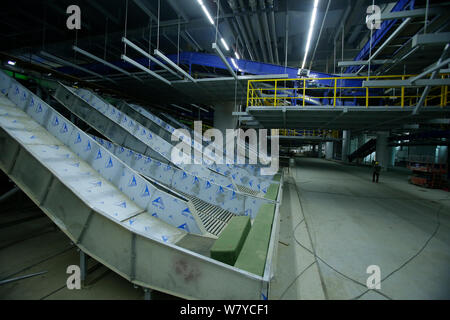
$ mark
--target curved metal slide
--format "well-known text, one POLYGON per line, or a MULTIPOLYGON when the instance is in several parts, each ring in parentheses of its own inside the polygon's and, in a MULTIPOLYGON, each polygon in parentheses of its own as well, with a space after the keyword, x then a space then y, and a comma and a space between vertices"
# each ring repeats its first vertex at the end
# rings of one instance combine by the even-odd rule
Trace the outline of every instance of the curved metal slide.
POLYGON ((277 209, 263 278, 209 258, 209 251, 216 238, 208 233, 192 202, 182 196, 172 193, 144 178, 101 145, 12 78, 0 72, 0 141, 0 167, 65 233, 83 251, 133 283, 185 298, 208 299, 260 299, 267 294, 269 283, 274 271, 272 264, 278 231, 278 211, 277 209))

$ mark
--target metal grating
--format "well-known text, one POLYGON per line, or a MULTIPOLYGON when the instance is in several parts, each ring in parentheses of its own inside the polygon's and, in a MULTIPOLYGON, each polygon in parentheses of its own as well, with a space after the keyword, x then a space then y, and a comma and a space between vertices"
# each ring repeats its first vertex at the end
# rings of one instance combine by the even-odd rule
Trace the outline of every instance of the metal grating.
POLYGON ((234 215, 232 212, 228 211, 216 206, 210 204, 194 196, 182 192, 178 192, 191 200, 203 224, 207 231, 216 236, 219 236, 222 231, 234 215))
POLYGON ((259 196, 260 192, 258 192, 256 191, 241 185, 236 185, 237 189, 242 193, 247 194, 254 196, 259 196))

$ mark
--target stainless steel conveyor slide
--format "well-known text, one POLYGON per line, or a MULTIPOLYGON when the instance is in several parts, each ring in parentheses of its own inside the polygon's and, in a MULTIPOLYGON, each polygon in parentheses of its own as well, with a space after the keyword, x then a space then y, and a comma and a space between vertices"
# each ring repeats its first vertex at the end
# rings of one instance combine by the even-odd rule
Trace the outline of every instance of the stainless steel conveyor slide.
MULTIPOLYGON (((264 275, 260 277, 209 258, 208 254, 215 237, 206 231, 204 224, 192 202, 186 198, 169 193, 149 182, 97 142, 12 78, 0 72, 0 161, 0 167, 49 217, 79 248, 118 274, 137 285, 158 290, 184 298, 201 299, 260 299, 268 296, 268 288, 274 272, 279 223, 279 205, 277 205, 267 257, 264 275)), ((281 187, 277 200, 283 195, 281 187)))
MULTIPOLYGON (((70 111, 115 143, 133 150, 139 153, 152 156, 149 152, 158 154, 157 159, 163 158, 167 162, 172 163, 172 153, 173 145, 164 139, 132 117, 121 111, 114 106, 104 101, 88 90, 71 88, 60 84, 57 89, 54 95, 55 99, 57 100, 70 111)), ((226 176, 213 170, 206 164, 204 165, 173 163, 184 170, 196 175, 215 182, 221 186, 233 189, 237 189, 236 182, 245 187, 239 190, 249 189, 259 192, 266 193, 268 188, 272 183, 272 181, 258 177, 251 176, 243 170, 238 168, 226 176)))

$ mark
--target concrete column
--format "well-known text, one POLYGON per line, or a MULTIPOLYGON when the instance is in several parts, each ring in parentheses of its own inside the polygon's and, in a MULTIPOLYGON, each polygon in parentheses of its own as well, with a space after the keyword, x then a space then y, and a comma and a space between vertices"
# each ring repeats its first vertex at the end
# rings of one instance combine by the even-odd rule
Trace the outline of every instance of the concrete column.
POLYGON ((343 131, 342 148, 342 154, 341 152, 343 162, 348 162, 348 158, 350 145, 351 137, 351 133, 349 130, 345 130, 343 131))
POLYGON ((388 146, 388 142, 389 132, 377 132, 376 151, 376 161, 378 161, 381 167, 385 170, 390 166, 390 161, 392 152, 388 146))
POLYGON ((221 130, 224 134, 226 133, 226 129, 235 129, 237 124, 237 117, 232 116, 232 112, 233 112, 235 106, 233 102, 229 103, 224 103, 215 105, 214 120, 214 127, 217 129, 221 130))
POLYGON ((326 142, 325 151, 325 157, 327 160, 331 160, 333 157, 334 142, 326 142))
POLYGON ((322 158, 322 153, 323 145, 321 142, 318 147, 318 158, 322 158))

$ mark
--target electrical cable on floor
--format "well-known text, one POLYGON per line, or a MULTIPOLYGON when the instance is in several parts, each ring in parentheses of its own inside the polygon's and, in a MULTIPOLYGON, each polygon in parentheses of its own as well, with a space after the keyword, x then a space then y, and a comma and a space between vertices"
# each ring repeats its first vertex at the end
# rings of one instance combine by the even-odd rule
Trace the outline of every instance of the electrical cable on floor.
POLYGON ((281 300, 291 287, 310 267, 315 264, 316 264, 316 260, 309 265, 298 275, 294 278, 294 279, 281 295, 280 294, 279 300, 281 300))
MULTIPOLYGON (((442 204, 436 214, 437 225, 435 230, 419 251, 411 257, 404 263, 396 269, 391 272, 387 276, 380 280, 380 284, 387 279, 392 275, 404 267, 422 252, 431 240, 437 233, 440 227, 440 212, 444 206, 442 204)), ((293 237, 296 243, 304 249, 315 256, 316 259, 319 260, 330 268, 334 271, 346 278, 362 286, 367 287, 366 285, 344 274, 333 267, 315 253, 314 246, 310 237, 311 244, 313 251, 310 250, 300 243, 295 236, 295 232, 299 225, 300 225, 304 222, 305 218, 294 228, 293 237)), ((368 292, 373 291, 391 300, 394 300, 388 296, 380 291, 371 289, 368 289, 361 294, 351 299, 352 300, 358 299, 368 292)), ((285 182, 288 184, 294 185, 296 189, 299 201, 303 216, 305 212, 303 209, 300 196, 299 189, 297 183, 293 183, 285 182)), ((410 200, 409 198, 405 200, 410 200)))
MULTIPOLYGON (((4 279, 10 278, 33 267, 38 265, 51 259, 68 251, 74 248, 75 246, 76 245, 72 245, 67 248, 40 261, 35 263, 30 266, 24 268, 5 277, 4 279)), ((1 280, 3 280, 2 278, 1 280)))
MULTIPOLYGON (((437 213, 437 225, 433 233, 432 234, 418 252, 412 256, 407 260, 400 266, 387 275, 387 276, 380 280, 380 284, 381 283, 386 280, 392 275, 404 267, 408 264, 415 258, 427 247, 429 243, 435 236, 440 228, 440 221, 439 216, 440 218, 440 212, 442 208, 442 205, 441 207, 437 213)), ((362 294, 352 299, 357 299, 363 295, 367 292, 371 290, 370 288, 369 290, 368 290, 362 294)), ((376 292, 380 293, 377 291, 376 291, 376 292)))
MULTIPOLYGON (((329 264, 323 259, 316 254, 312 241, 312 239, 310 239, 311 243, 312 248, 313 246, 313 251, 306 247, 302 244, 300 242, 295 236, 295 231, 304 221, 306 225, 306 221, 305 218, 297 224, 293 231, 293 237, 295 242, 300 246, 311 254, 317 259, 315 260, 319 260, 326 265, 331 269, 342 276, 351 281, 366 288, 367 286, 364 284, 344 274, 329 264)), ((299 201, 303 215, 305 214, 301 203, 300 197, 299 193, 298 195, 299 199, 299 201)), ((376 292, 386 297, 387 298, 392 300, 391 298, 379 292, 376 292)), ((297 192, 298 193, 298 189, 297 192)))

